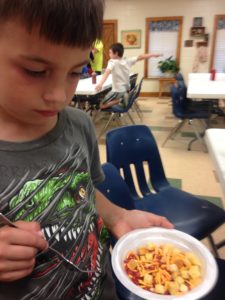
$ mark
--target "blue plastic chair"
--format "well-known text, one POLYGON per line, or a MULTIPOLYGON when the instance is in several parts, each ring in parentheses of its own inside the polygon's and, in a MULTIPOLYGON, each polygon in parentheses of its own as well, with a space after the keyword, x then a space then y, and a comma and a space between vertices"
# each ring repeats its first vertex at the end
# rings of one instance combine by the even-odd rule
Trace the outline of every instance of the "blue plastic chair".
MULTIPOLYGON (((96 188, 104 194, 110 201, 119 206, 128 210, 130 210, 135 209, 133 199, 130 194, 129 189, 125 182, 118 171, 115 166, 109 163, 104 163, 106 164, 101 165, 105 175, 105 180, 101 183, 96 186, 96 188)), ((113 237, 111 237, 111 245, 114 246, 116 239, 113 237)))
POLYGON ((117 169, 113 164, 109 163, 104 163, 102 166, 105 176, 105 180, 101 183, 96 186, 110 201, 119 206, 128 210, 135 209, 133 199, 131 195, 128 187, 124 180, 117 169))
POLYGON ((143 76, 140 81, 137 85, 136 88, 135 97, 134 101, 133 106, 135 109, 140 119, 141 120, 142 120, 143 114, 139 105, 137 101, 140 95, 140 93, 141 91, 144 78, 143 76))
POLYGON ((185 85, 185 83, 183 75, 179 72, 175 74, 175 78, 177 81, 178 82, 183 83, 181 84, 185 85))
MULTIPOLYGON (((115 204, 119 206, 129 210, 134 208, 134 200, 131 195, 128 187, 126 183, 115 166, 110 163, 106 163, 102 165, 105 176, 105 180, 101 183, 95 187, 100 190, 107 198, 115 204)), ((219 278, 217 283, 214 289, 206 296, 201 300, 208 300, 225 299, 225 287, 224 282, 225 278, 225 260, 217 259, 219 270, 219 278)), ((141 298, 135 295, 124 287, 114 275, 115 284, 118 297, 121 300, 142 300, 141 298)), ((111 239, 111 243, 112 247, 116 244, 116 240, 112 235, 111 239)), ((169 203, 171 199, 167 199, 169 203)), ((176 212, 176 208, 172 207, 176 212)), ((178 208, 177 214, 179 214, 179 210, 178 208)), ((199 198, 194 201, 199 201, 199 198)), ((192 205, 190 202, 190 206, 192 205)))
POLYGON ((213 114, 220 116, 225 116, 225 114, 223 110, 219 107, 219 100, 217 99, 199 100, 195 100, 188 98, 187 97, 187 89, 186 85, 181 82, 178 81, 178 89, 180 97, 182 97, 184 106, 184 109, 191 111, 202 110, 200 111, 204 110, 213 114))
POLYGON ((184 79, 183 75, 179 72, 180 73, 175 74, 175 79, 176 77, 178 89, 181 97, 183 97, 183 105, 184 109, 191 111, 202 109, 201 110, 209 111, 213 114, 217 114, 219 116, 225 116, 225 115, 224 111, 220 108, 218 103, 218 99, 211 99, 205 100, 193 99, 187 98, 187 86, 184 79))
POLYGON ((206 237, 208 237, 215 254, 218 256, 217 248, 211 235, 217 228, 225 222, 225 214, 224 210, 206 200, 198 198, 191 194, 173 187, 169 183, 166 177, 156 142, 149 128, 144 125, 130 125, 109 131, 106 136, 107 161, 111 163, 121 172, 133 198, 135 208, 142 210, 149 211, 153 213, 167 217, 173 223, 177 229, 185 232, 195 237, 200 240, 206 237), (143 167, 146 163, 146 168, 143 167))
POLYGON ((204 147, 205 147, 204 140, 203 141, 204 132, 208 125, 206 121, 210 120, 211 112, 208 110, 206 110, 200 107, 190 110, 185 108, 186 103, 184 102, 184 98, 179 89, 174 85, 171 87, 172 105, 172 111, 175 117, 179 119, 178 123, 172 130, 165 140, 162 145, 162 147, 164 147, 168 140, 174 138, 175 135, 180 131, 181 131, 182 127, 187 123, 192 127, 193 131, 195 134, 196 138, 191 141, 188 146, 188 150, 191 150, 191 146, 194 140, 199 140, 201 141, 204 147), (203 131, 203 132, 199 132, 197 128, 194 123, 194 120, 199 120, 203 122, 205 127, 203 131))
POLYGON ((135 88, 138 76, 138 73, 136 73, 131 75, 130 76, 130 90, 134 89, 135 88))
POLYGON ((137 87, 136 87, 130 91, 127 103, 128 102, 126 107, 118 106, 120 105, 115 105, 109 108, 100 110, 102 114, 103 112, 107 113, 110 113, 110 116, 108 120, 100 132, 98 136, 98 140, 104 134, 112 121, 116 121, 120 123, 118 124, 121 124, 120 117, 123 115, 127 115, 129 118, 132 124, 136 124, 135 123, 130 113, 130 111, 135 100, 136 99, 137 87))
POLYGON ((185 111, 193 112, 198 111, 196 112, 202 111, 206 111, 209 115, 209 113, 213 112, 213 101, 215 100, 193 100, 189 98, 187 98, 187 88, 184 82, 180 81, 177 81, 177 89, 179 94, 180 100, 182 106, 185 111))

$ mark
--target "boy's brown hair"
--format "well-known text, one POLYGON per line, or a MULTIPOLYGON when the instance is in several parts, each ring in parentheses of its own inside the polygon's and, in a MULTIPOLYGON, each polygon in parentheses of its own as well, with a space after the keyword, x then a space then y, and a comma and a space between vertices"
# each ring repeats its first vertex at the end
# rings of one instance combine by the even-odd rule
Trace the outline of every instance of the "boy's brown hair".
POLYGON ((18 19, 30 33, 35 26, 38 26, 40 31, 40 35, 43 36, 51 42, 58 44, 64 44, 69 46, 90 47, 94 41, 101 38, 104 7, 104 0, 0 0, 0 25, 4 22, 18 19))
POLYGON ((114 54, 116 54, 116 52, 119 57, 123 57, 124 51, 124 49, 123 44, 119 43, 115 43, 114 45, 113 43, 110 47, 110 48, 114 54))

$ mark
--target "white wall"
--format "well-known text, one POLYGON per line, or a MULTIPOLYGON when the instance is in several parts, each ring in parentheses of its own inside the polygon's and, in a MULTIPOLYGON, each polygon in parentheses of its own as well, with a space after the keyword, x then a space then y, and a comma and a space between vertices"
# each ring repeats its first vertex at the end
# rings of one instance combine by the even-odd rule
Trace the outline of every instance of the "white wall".
MULTIPOLYGON (((192 72, 193 64, 197 49, 195 46, 191 47, 183 47, 185 40, 193 39, 190 35, 190 27, 192 27, 194 17, 203 17, 203 24, 206 28, 206 33, 210 33, 209 34, 208 61, 199 67, 199 72, 208 72, 209 68, 211 49, 212 37, 214 22, 214 16, 217 14, 225 14, 225 0, 105 0, 106 2, 105 19, 118 19, 118 41, 121 41, 121 30, 141 29, 142 33, 142 44, 140 49, 125 49, 125 56, 133 56, 141 54, 145 52, 145 19, 149 17, 179 16, 183 16, 183 25, 181 51, 180 68, 186 80, 189 72, 192 72)), ((144 92, 158 92, 158 81, 152 80, 145 80, 142 90, 144 92)), ((141 77, 144 73, 144 62, 138 62, 133 68, 132 70, 139 73, 141 77)), ((202 40, 196 38, 193 40, 202 40)))

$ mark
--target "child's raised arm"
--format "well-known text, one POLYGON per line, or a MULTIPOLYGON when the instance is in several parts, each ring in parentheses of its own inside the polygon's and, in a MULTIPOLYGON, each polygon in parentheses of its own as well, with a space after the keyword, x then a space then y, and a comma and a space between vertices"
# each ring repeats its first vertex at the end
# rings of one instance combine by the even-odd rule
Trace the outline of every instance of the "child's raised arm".
POLYGON ((147 54, 142 54, 138 56, 137 61, 148 59, 152 58, 153 57, 157 58, 158 57, 162 56, 162 54, 156 53, 145 53, 147 54))

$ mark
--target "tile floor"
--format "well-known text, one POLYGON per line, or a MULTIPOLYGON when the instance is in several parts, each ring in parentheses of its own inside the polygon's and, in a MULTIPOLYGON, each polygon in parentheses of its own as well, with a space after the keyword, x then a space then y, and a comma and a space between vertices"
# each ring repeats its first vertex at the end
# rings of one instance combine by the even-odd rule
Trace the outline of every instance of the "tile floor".
MULTIPOLYGON (((189 125, 188 125, 182 129, 182 135, 178 134, 174 140, 169 140, 163 149, 161 145, 171 130, 176 124, 178 120, 173 117, 170 98, 158 99, 160 98, 139 98, 138 102, 144 115, 141 121, 140 119, 135 111, 131 112, 133 118, 136 124, 144 124, 150 127, 157 141, 167 177, 180 186, 184 190, 207 199, 221 206, 225 207, 225 198, 223 194, 215 172, 213 164, 208 153, 204 151, 204 148, 200 142, 196 141, 193 145, 191 151, 187 151, 187 147, 189 142, 193 136, 192 130, 189 125)), ((108 115, 101 114, 95 121, 95 125, 97 133, 98 134, 108 118, 108 115)), ((104 134, 99 141, 100 155, 102 163, 106 161, 105 146, 105 138, 104 134)), ((212 119, 211 126, 214 127, 225 128, 225 123, 224 118, 221 117, 212 119)), ((225 238, 225 224, 213 234, 217 242, 225 238)), ((126 117, 122 117, 123 124, 131 124, 130 120, 126 117)), ((225 260, 225 246, 220 250, 220 254, 225 260)), ((109 129, 119 125, 113 122, 109 129)), ((207 245, 207 240, 202 241, 207 245)))

